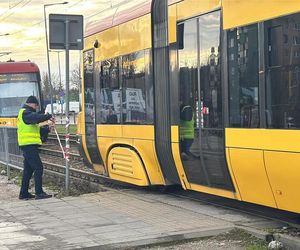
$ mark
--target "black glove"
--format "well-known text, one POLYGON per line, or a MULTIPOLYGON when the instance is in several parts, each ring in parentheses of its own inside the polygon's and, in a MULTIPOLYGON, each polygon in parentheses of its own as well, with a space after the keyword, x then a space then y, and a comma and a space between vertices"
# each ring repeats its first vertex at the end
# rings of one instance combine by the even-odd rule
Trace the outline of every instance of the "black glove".
POLYGON ((48 125, 47 125, 40 127, 40 136, 41 140, 43 143, 47 141, 49 132, 50 132, 50 129, 48 125))

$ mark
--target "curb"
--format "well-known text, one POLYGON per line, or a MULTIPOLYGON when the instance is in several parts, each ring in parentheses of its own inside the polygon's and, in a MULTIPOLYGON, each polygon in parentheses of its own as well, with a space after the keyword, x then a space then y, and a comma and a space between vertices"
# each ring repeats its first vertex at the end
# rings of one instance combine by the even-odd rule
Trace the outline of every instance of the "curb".
POLYGON ((254 236, 258 238, 266 241, 269 242, 273 240, 276 240, 282 242, 284 246, 289 248, 292 249, 300 249, 300 238, 298 239, 295 237, 293 237, 286 235, 278 233, 270 233, 260 230, 254 228, 250 228, 245 226, 234 226, 237 228, 244 230, 254 236))
POLYGON ((189 240, 194 239, 210 237, 218 235, 229 231, 235 228, 233 227, 235 226, 225 226, 225 227, 206 230, 204 231, 193 231, 184 233, 174 234, 175 235, 160 236, 151 238, 125 242, 119 243, 114 243, 84 248, 82 249, 91 250, 99 250, 126 249, 130 249, 136 247, 142 247, 154 245, 158 244, 169 243, 179 241, 189 240))

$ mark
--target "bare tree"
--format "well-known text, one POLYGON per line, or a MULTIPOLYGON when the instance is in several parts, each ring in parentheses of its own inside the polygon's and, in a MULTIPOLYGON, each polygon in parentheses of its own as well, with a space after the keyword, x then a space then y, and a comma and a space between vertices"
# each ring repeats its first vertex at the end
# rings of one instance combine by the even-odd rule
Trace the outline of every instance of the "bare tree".
POLYGON ((71 84, 71 89, 74 89, 79 90, 81 81, 80 70, 79 65, 75 65, 74 64, 73 69, 71 72, 71 80, 70 78, 71 84))
POLYGON ((43 71, 41 82, 42 91, 43 95, 43 98, 45 101, 50 100, 51 96, 50 94, 51 92, 51 88, 49 80, 48 73, 44 72, 43 71))
MULTIPOLYGON (((46 101, 50 101, 51 97, 51 87, 48 75, 48 73, 44 72, 43 71, 41 85, 42 85, 43 99, 46 101)), ((55 101, 56 99, 56 98, 60 90, 59 87, 60 87, 60 83, 58 75, 54 73, 52 73, 51 76, 51 81, 53 89, 53 97, 55 101)))
POLYGON ((71 81, 70 96, 70 101, 79 101, 79 92, 81 80, 80 71, 79 65, 75 65, 74 64, 73 69, 71 72, 70 83, 71 81))

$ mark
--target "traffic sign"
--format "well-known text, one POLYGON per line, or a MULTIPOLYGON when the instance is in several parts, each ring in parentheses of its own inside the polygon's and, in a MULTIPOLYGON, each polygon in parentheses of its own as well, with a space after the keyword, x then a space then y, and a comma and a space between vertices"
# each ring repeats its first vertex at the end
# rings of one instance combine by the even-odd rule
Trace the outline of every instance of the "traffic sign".
POLYGON ((83 15, 75 15, 53 14, 49 14, 49 37, 50 49, 66 49, 66 26, 68 22, 68 50, 83 50, 83 15))

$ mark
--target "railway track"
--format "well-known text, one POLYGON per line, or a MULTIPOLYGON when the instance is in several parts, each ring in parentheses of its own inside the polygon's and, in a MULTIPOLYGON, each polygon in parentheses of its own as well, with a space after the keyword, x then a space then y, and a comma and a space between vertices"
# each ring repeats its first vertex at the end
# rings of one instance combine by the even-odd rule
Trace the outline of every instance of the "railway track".
MULTIPOLYGON (((40 154, 46 155, 53 156, 61 158, 63 158, 63 154, 61 150, 54 149, 50 149, 46 147, 42 147, 38 150, 42 153, 40 154)), ((69 153, 70 157, 71 160, 78 161, 82 161, 82 157, 77 153, 75 153, 74 151, 69 153)))
MULTIPOLYGON (((83 162, 71 161, 71 165, 69 170, 70 178, 75 180, 88 182, 94 184, 105 184, 108 182, 115 183, 105 176, 97 174, 92 170, 84 166, 83 162)), ((57 176, 64 177, 65 175, 66 169, 63 163, 64 161, 61 154, 61 157, 53 156, 48 155, 49 150, 45 156, 42 152, 41 157, 43 164, 45 173, 49 173, 57 176)), ((11 159, 9 164, 8 164, 11 168, 19 170, 23 169, 22 164, 23 166, 23 156, 19 155, 14 155, 11 159)), ((0 164, 6 165, 6 163, 0 160, 0 164)), ((119 182, 114 182, 117 183, 119 182)))
MULTIPOLYGON (((211 195, 191 191, 187 191, 177 188, 173 188, 165 193, 175 197, 192 200, 209 205, 223 208, 232 211, 240 212, 274 221, 279 222, 289 228, 293 228, 293 231, 297 231, 300 232, 300 215, 288 212, 243 202, 211 195)), ((90 184, 105 185, 109 184, 110 187, 120 188, 125 185, 117 181, 114 181, 105 176, 97 174, 92 170, 84 166, 85 165, 80 161, 81 166, 78 166, 78 161, 72 160, 70 166, 70 178, 77 181, 86 182, 90 184)), ((46 173, 50 173, 61 177, 65 177, 65 168, 63 161, 62 155, 53 156, 47 155, 46 159, 43 154, 41 156, 46 173)), ((14 168, 22 170, 22 156, 14 158, 16 159, 9 165, 14 168)), ((127 188, 131 186, 127 184, 127 188)))
MULTIPOLYGON (((78 139, 77 135, 73 134, 70 134, 70 138, 69 141, 72 147, 72 145, 78 145, 79 142, 78 139)), ((57 143, 57 138, 56 134, 50 133, 48 137, 48 143, 57 143)), ((58 134, 60 139, 61 143, 65 143, 65 134, 58 134)))
MULTIPOLYGON (((300 215, 267 207, 238 201, 217 196, 201 193, 190 191, 185 191, 179 188, 168 189, 170 190, 164 192, 167 194, 178 198, 189 199, 213 206, 220 207, 233 211, 236 211, 282 223, 289 228, 294 228, 294 231, 300 232, 300 215)), ((97 174, 91 169, 85 166, 82 159, 78 153, 74 152, 70 154, 70 178, 82 182, 86 182, 90 184, 99 184, 103 185, 109 183, 109 186, 113 185, 117 188, 124 187, 124 186, 129 187, 132 185, 125 185, 117 181, 114 181, 105 176, 97 174)), ((61 177, 65 177, 65 164, 62 152, 57 149, 51 149, 46 145, 40 148, 42 160, 46 173, 50 173, 61 177)), ((23 156, 13 156, 9 165, 13 168, 22 170, 23 156)), ((4 164, 6 163, 0 162, 0 163, 4 164)))

